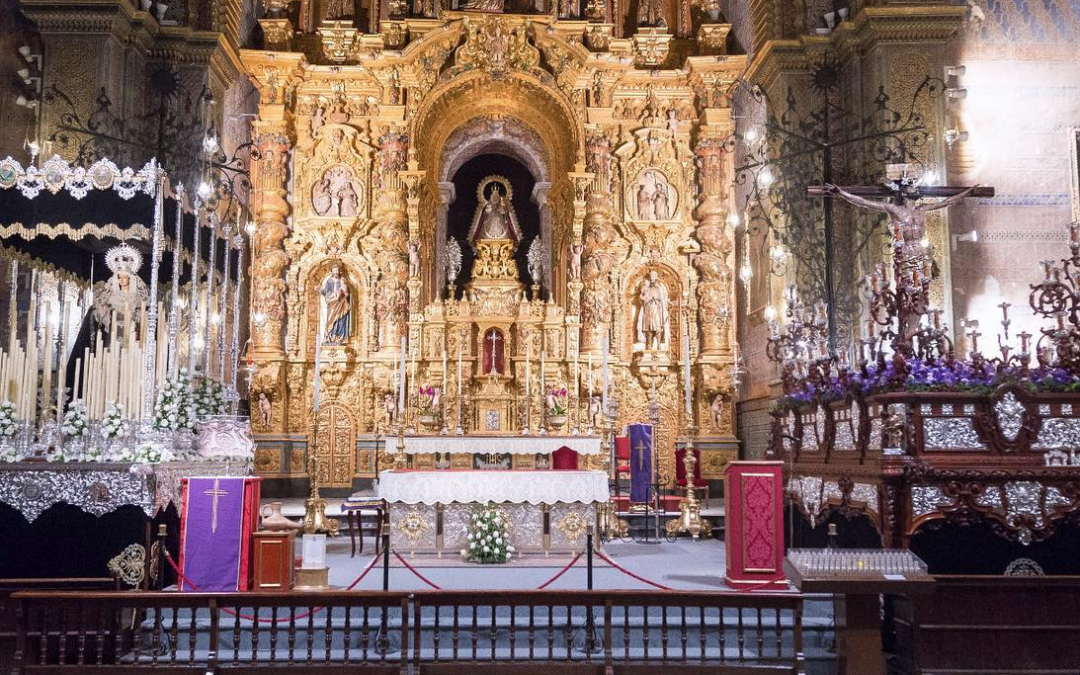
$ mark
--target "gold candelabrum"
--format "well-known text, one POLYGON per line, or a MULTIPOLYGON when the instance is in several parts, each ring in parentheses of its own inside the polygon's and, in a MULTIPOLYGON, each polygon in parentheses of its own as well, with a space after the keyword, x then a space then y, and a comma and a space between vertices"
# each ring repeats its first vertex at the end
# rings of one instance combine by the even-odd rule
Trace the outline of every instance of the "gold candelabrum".
MULTIPOLYGON (((608 501, 598 505, 597 516, 597 526, 604 539, 609 540, 615 537, 625 537, 628 532, 628 524, 624 521, 618 519, 614 502, 608 501)), ((606 422, 602 430, 602 444, 603 470, 607 473, 610 481, 612 476, 614 441, 616 431, 617 405, 613 397, 604 415, 606 422)))
POLYGON ((321 498, 319 490, 318 469, 319 460, 314 441, 308 459, 308 469, 310 488, 309 496, 305 502, 305 512, 303 524, 304 534, 311 534, 325 533, 333 537, 339 536, 340 520, 326 517, 326 500, 321 498))
POLYGON ((708 536, 711 532, 711 525, 700 516, 700 504, 696 496, 694 480, 694 471, 696 460, 694 453, 693 438, 698 428, 690 422, 687 427, 687 435, 685 444, 684 467, 686 478, 685 492, 680 504, 680 514, 678 518, 668 522, 666 527, 669 537, 684 533, 689 533, 694 540, 702 536, 708 536))
POLYGON ((407 466, 404 437, 405 431, 404 423, 399 423, 397 429, 394 463, 395 470, 405 470, 407 466))

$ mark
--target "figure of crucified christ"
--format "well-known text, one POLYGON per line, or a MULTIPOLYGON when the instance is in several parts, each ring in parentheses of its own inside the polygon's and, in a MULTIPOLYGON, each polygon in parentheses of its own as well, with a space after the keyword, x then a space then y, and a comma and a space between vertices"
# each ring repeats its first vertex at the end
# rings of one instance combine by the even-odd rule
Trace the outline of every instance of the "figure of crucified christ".
POLYGON ((924 247, 921 243, 925 236, 927 212, 948 208, 967 197, 980 186, 974 185, 937 203, 929 204, 917 203, 917 198, 909 200, 909 194, 903 190, 897 190, 888 202, 869 199, 852 194, 833 184, 827 184, 823 187, 828 194, 837 196, 858 207, 885 212, 889 215, 893 227, 899 224, 905 244, 905 256, 909 261, 925 254, 924 247))

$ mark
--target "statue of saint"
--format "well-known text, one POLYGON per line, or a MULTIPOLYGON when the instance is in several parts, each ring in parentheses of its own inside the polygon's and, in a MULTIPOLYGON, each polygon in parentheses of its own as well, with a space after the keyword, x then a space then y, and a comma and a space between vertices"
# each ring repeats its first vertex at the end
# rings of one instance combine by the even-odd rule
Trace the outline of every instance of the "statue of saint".
POLYGON ((341 274, 339 266, 335 265, 320 288, 320 293, 325 303, 326 320, 323 338, 323 345, 342 345, 348 341, 351 331, 351 317, 350 294, 349 286, 341 274))
POLYGON ((516 243, 520 240, 520 233, 511 200, 510 185, 506 179, 497 176, 487 178, 482 182, 478 190, 479 203, 470 233, 470 239, 474 242, 481 240, 511 240, 516 243))
POLYGON ((640 27, 666 27, 667 25, 664 13, 664 4, 663 0, 639 0, 637 15, 637 25, 640 27))
POLYGON ((132 327, 139 325, 143 306, 147 303, 149 296, 148 285, 137 275, 142 263, 142 254, 127 243, 111 248, 105 255, 106 266, 113 274, 109 277, 100 289, 95 291, 93 305, 94 319, 103 326, 110 336, 119 338, 128 327, 124 325, 125 320, 130 320, 132 327))
POLYGON ((507 203, 503 201, 501 189, 496 186, 483 209, 481 220, 480 238, 485 239, 506 239, 510 236, 509 215, 509 208, 507 203))
POLYGON ((637 323, 637 342, 645 345, 646 350, 657 350, 669 342, 669 302, 667 286, 660 280, 656 270, 652 270, 643 282, 639 295, 639 305, 637 323))

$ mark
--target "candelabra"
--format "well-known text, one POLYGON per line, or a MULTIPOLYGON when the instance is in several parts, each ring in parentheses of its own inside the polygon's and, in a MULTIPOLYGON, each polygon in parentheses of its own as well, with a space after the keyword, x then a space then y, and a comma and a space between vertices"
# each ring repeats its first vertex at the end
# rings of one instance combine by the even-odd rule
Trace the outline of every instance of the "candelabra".
POLYGON ((1043 262, 1044 278, 1040 283, 1032 286, 1029 302, 1034 312, 1041 317, 1055 319, 1052 326, 1040 329, 1042 334, 1036 346, 1036 356, 1040 365, 1063 368, 1075 374, 1080 372, 1080 223, 1070 223, 1069 228, 1069 256, 1060 260, 1060 265, 1048 260, 1043 262))
POLYGON ((700 504, 696 495, 694 480, 696 462, 693 439, 697 432, 697 426, 693 424, 691 419, 687 426, 687 435, 685 444, 684 467, 686 482, 684 497, 680 502, 680 516, 676 519, 669 521, 666 526, 668 536, 675 536, 682 533, 689 533, 693 539, 698 539, 701 535, 708 536, 711 532, 711 525, 700 516, 700 504))
POLYGON ((407 467, 404 438, 405 432, 404 424, 400 419, 397 428, 394 464, 395 470, 405 470, 407 467))
POLYGON ((320 496, 318 474, 319 459, 313 445, 309 453, 308 466, 310 489, 309 496, 305 503, 304 530, 305 534, 325 533, 331 536, 338 536, 340 527, 340 520, 326 517, 326 500, 320 496))
POLYGON ((790 393, 806 380, 820 382, 829 380, 833 361, 828 348, 828 312, 824 302, 819 301, 812 310, 801 303, 794 286, 790 286, 785 293, 786 308, 785 313, 786 319, 783 332, 776 318, 769 320, 769 336, 765 352, 769 359, 781 365, 781 378, 785 393, 790 393))

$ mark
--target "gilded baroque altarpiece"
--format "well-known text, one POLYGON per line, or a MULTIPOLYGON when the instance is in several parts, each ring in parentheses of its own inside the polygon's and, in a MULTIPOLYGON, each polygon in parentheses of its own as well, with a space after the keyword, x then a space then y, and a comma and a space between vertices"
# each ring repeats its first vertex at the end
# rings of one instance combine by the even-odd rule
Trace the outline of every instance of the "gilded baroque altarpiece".
MULTIPOLYGON (((568 388, 566 433, 596 428, 602 357, 607 344, 618 427, 659 415, 660 477, 674 481, 674 445, 692 423, 706 476, 715 478, 735 452, 732 366, 736 323, 730 200, 733 122, 728 94, 745 58, 723 54, 722 40, 700 40, 702 55, 669 54, 657 28, 641 29, 634 37, 614 38, 611 25, 538 16, 444 11, 440 19, 383 20, 380 34, 363 34, 341 22, 325 22, 310 34, 296 34, 285 18, 261 21, 270 51, 243 50, 242 59, 260 93, 259 115, 252 128, 261 156, 254 168, 256 231, 252 272, 252 354, 258 369, 251 388, 257 471, 270 476, 303 476, 306 463, 299 454, 315 433, 321 485, 342 487, 388 464, 376 439, 390 431, 398 413, 396 372, 406 343, 410 383, 444 387, 441 407, 450 434, 520 433, 528 415, 534 434, 544 422, 544 390, 568 388), (508 155, 527 167, 535 182, 530 199, 539 211, 541 249, 529 287, 512 260, 516 240, 478 240, 471 278, 447 279, 455 255, 447 241, 454 172, 469 159, 486 154, 508 155), (321 400, 318 420, 312 420, 314 363, 320 340, 321 400), (684 415, 683 364, 689 361, 693 383, 693 420, 684 415), (485 355, 484 340, 499 342, 501 368, 485 355)), ((507 187, 479 187, 482 200, 507 187)), ((417 397, 410 386, 407 408, 414 409, 417 397)), ((719 23, 708 34, 727 32, 719 23)))

